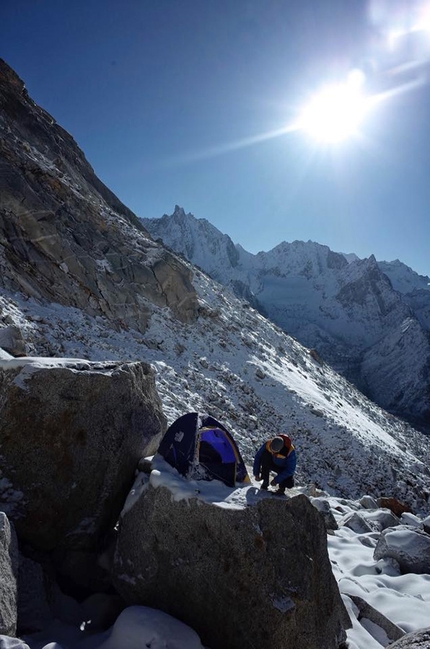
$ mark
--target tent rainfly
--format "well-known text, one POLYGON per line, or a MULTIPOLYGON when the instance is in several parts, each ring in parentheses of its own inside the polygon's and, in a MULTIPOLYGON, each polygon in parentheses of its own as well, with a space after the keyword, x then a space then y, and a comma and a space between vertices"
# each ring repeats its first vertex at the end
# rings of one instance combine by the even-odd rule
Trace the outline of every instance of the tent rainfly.
POLYGON ((246 468, 237 446, 232 436, 225 427, 209 415, 202 413, 188 413, 176 420, 167 430, 158 448, 158 453, 181 474, 190 479, 219 480, 228 486, 233 487, 238 483, 249 483, 250 481, 246 468))

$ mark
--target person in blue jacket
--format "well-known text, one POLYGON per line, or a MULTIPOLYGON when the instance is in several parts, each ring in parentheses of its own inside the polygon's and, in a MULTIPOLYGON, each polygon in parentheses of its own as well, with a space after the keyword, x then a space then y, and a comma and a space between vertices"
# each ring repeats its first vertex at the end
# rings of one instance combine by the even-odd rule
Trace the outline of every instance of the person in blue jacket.
POLYGON ((261 489, 267 490, 269 485, 270 475, 271 470, 277 474, 270 482, 271 486, 278 485, 278 489, 275 493, 280 495, 284 494, 286 488, 292 488, 294 485, 294 474, 296 466, 296 455, 294 447, 289 436, 280 434, 266 441, 257 452, 254 459, 253 472, 254 476, 257 481, 262 481, 261 489))

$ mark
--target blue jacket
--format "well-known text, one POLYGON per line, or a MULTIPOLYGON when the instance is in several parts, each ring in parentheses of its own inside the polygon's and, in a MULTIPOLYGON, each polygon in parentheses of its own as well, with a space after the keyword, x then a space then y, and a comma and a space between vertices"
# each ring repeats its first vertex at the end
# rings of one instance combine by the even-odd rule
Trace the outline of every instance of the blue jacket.
POLYGON ((293 445, 287 455, 272 453, 269 449, 270 441, 264 443, 257 452, 254 459, 253 472, 254 476, 255 476, 261 473, 261 464, 264 451, 271 452, 273 464, 277 467, 272 470, 277 471, 277 476, 273 479, 274 484, 278 484, 294 474, 296 466, 296 453, 293 445))

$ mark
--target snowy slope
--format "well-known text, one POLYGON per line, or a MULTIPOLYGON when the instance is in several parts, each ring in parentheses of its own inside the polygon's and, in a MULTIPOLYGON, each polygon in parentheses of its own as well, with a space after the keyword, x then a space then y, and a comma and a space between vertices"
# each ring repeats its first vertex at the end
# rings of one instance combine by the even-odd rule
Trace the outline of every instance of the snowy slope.
POLYGON ((233 242, 204 220, 197 219, 176 206, 174 214, 157 219, 143 219, 144 226, 167 245, 201 267, 215 279, 246 299, 285 331, 307 346, 316 348, 323 358, 383 407, 425 427, 430 419, 429 381, 430 345, 430 288, 428 278, 422 277, 400 262, 378 263, 374 257, 363 260, 331 251, 328 247, 309 241, 283 242, 270 251, 252 255, 237 244, 238 259, 232 252, 233 242), (391 353, 389 373, 381 344, 387 338, 404 341, 391 353), (369 371, 375 367, 379 376, 389 377, 381 384, 369 371), (404 325, 415 320, 414 332, 404 325))
POLYGON ((404 294, 419 290, 429 291, 430 283, 430 278, 427 276, 421 276, 405 264, 398 260, 395 260, 390 262, 382 261, 378 262, 380 269, 389 277, 394 289, 404 294))
POLYGON ((192 326, 178 322, 167 308, 153 307, 148 330, 145 334, 132 329, 121 329, 103 317, 92 317, 79 310, 5 294, 0 297, 0 307, 3 319, 20 327, 33 355, 51 355, 92 359, 142 359, 152 363, 156 371, 157 385, 169 423, 187 411, 204 410, 221 419, 234 432, 246 461, 251 462, 255 449, 267 435, 282 431, 289 432, 294 439, 299 455, 298 480, 300 484, 314 483, 336 495, 358 497, 363 493, 394 495, 420 509, 426 508, 430 485, 428 462, 428 441, 424 436, 381 410, 329 367, 314 360, 309 351, 202 273, 196 270, 193 281, 200 301, 200 316, 192 326))

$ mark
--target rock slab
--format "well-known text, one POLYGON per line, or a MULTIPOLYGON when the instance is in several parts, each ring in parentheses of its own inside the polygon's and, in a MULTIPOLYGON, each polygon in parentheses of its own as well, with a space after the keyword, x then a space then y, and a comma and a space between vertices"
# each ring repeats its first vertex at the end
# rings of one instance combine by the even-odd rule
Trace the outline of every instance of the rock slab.
POLYGON ((249 646, 265 649, 335 649, 345 640, 344 626, 350 623, 328 560, 325 525, 322 518, 306 497, 301 495, 286 501, 267 499, 242 509, 223 508, 194 498, 176 501, 167 487, 152 488, 146 475, 138 478, 149 483, 142 493, 122 514, 114 565, 114 584, 127 603, 148 605, 162 610, 190 625, 211 649, 242 649, 249 646))
POLYGON ((133 480, 139 458, 150 450, 165 430, 165 420, 155 387, 153 371, 147 363, 96 363, 58 359, 16 359, 0 363, 0 432, 3 476, 0 485, 0 510, 6 511, 15 524, 20 540, 39 550, 63 549, 76 552, 96 549, 99 541, 115 524, 133 480))

